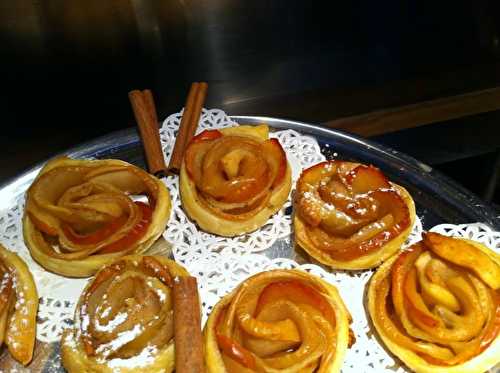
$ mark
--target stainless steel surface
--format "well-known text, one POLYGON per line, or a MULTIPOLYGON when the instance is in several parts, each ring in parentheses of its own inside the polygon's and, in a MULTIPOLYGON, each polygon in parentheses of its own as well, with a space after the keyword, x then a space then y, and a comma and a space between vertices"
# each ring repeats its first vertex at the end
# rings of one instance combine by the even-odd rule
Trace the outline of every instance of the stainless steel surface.
POLYGON ((3 109, 8 117, 22 121, 24 104, 50 107, 52 96, 65 103, 60 109, 68 113, 81 105, 74 97, 84 98, 93 95, 98 99, 87 112, 81 112, 82 119, 102 118, 104 123, 113 117, 127 118, 126 104, 120 95, 137 86, 149 87, 159 94, 160 111, 171 110, 182 105, 183 92, 191 81, 204 80, 210 83, 211 91, 209 100, 222 107, 263 98, 321 88, 336 90, 347 87, 370 86, 438 71, 481 59, 480 47, 490 48, 498 37, 494 3, 489 0, 480 0, 481 6, 473 7, 465 0, 429 4, 417 1, 361 2, 326 2, 279 0, 232 0, 65 0, 0 0, 0 62, 9 73, 4 78, 11 86, 9 101, 3 109))

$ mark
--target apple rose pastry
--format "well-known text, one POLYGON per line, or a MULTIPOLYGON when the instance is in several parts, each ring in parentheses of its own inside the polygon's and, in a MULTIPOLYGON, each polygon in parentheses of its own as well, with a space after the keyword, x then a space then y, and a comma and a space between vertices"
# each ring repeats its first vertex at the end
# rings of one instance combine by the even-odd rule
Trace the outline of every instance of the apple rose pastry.
POLYGON ((287 200, 291 187, 291 170, 284 151, 277 139, 269 139, 269 131, 267 125, 256 126, 242 126, 217 130, 207 130, 193 138, 186 150, 181 169, 180 180, 180 192, 183 207, 189 216, 205 231, 224 236, 234 236, 253 231, 265 224, 271 215, 278 211, 287 200))
POLYGON ((350 341, 350 328, 351 317, 335 287, 315 276, 298 270, 274 270, 257 274, 245 281, 216 305, 209 317, 204 330, 206 363, 210 372, 339 372, 350 341))
POLYGON ((385 345, 409 367, 416 372, 483 372, 500 362, 500 256, 481 244, 470 240, 451 238, 435 233, 427 233, 421 242, 415 244, 402 253, 386 261, 377 271, 371 280, 368 291, 368 310, 375 327, 385 345))
POLYGON ((64 332, 61 343, 62 363, 69 372, 119 372, 123 373, 142 372, 173 372, 175 363, 174 348, 174 323, 172 287, 175 276, 189 276, 184 268, 172 261, 160 256, 148 256, 133 255, 123 257, 101 269, 86 287, 80 297, 75 313, 75 327, 64 332))
POLYGON ((304 170, 297 182, 295 205, 294 225, 296 242, 311 256, 322 263, 338 269, 365 269, 375 267, 399 250, 411 231, 415 218, 415 207, 412 198, 404 188, 388 181, 381 171, 377 168, 356 163, 340 161, 326 161, 304 170))
POLYGON ((33 258, 48 270, 62 275, 74 277, 85 277, 94 274, 101 266, 118 257, 132 253, 141 253, 147 250, 162 233, 170 215, 171 203, 169 193, 163 183, 139 168, 120 160, 78 160, 62 157, 49 161, 39 174, 27 192, 25 213, 23 220, 24 238, 33 258))
POLYGON ((7 250, 0 243, 0 275, 1 279, 0 288, 0 346, 5 343, 12 357, 22 364, 27 365, 32 359, 36 333, 36 319, 39 300, 37 290, 32 275, 24 261, 16 254, 7 250))

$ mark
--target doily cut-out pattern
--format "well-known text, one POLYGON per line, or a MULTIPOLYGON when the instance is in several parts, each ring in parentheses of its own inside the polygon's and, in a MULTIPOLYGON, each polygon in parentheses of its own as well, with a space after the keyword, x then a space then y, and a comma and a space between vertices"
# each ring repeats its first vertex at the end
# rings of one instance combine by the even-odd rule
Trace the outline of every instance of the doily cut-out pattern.
MULTIPOLYGON (((183 264, 187 264, 212 252, 221 255, 252 253, 261 252, 272 246, 278 239, 289 236, 291 232, 291 193, 288 200, 280 211, 271 217, 265 225, 255 232, 233 238, 221 237, 201 231, 186 215, 182 209, 178 188, 178 177, 168 176, 165 181, 171 193, 173 204, 173 213, 163 237, 173 245, 173 254, 175 259, 183 264)), ((312 137, 304 135, 292 130, 282 130, 271 133, 271 137, 278 138, 287 154, 288 159, 292 169, 292 185, 294 185, 302 170, 325 159, 316 140, 312 137)), ((160 131, 162 145, 167 162, 170 158, 182 113, 178 113, 169 116, 164 122, 160 131)), ((233 126, 237 126, 223 111, 216 109, 202 111, 198 133, 206 129, 214 129, 233 126)))
POLYGON ((448 224, 440 224, 430 229, 430 231, 449 236, 459 237, 469 239, 482 243, 496 252, 500 254, 500 232, 493 231, 490 227, 482 223, 475 223, 473 224, 462 224, 458 225, 448 224))

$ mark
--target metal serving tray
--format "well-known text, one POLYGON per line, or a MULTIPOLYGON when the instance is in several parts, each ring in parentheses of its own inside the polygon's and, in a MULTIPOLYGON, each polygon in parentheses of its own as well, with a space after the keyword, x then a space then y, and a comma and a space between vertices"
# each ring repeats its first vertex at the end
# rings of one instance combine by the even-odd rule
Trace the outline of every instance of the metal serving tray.
MULTIPOLYGON (((316 137, 325 156, 329 159, 334 158, 357 161, 378 166, 392 180, 406 188, 411 194, 416 204, 418 214, 425 229, 444 222, 456 224, 462 223, 483 222, 495 230, 500 231, 500 215, 490 206, 472 193, 431 167, 405 154, 357 136, 306 123, 275 118, 251 116, 233 116, 232 119, 243 124, 258 124, 265 123, 277 129, 291 129, 316 137)), ((125 130, 112 133, 68 150, 63 153, 76 158, 112 158, 121 159, 144 168, 145 164, 141 143, 137 133, 133 127, 125 130)), ((25 191, 41 168, 43 162, 33 168, 0 185, 0 211, 12 206, 19 195, 25 191)), ((34 361, 26 370, 33 372, 65 372, 60 363, 58 345, 38 343, 34 361)), ((0 371, 9 371, 15 365, 17 372, 24 372, 23 368, 10 362, 10 358, 5 348, 0 357, 0 371)), ((263 254, 274 258, 278 253, 267 249, 263 254)), ((293 250, 276 250, 282 255, 293 255, 293 250)))

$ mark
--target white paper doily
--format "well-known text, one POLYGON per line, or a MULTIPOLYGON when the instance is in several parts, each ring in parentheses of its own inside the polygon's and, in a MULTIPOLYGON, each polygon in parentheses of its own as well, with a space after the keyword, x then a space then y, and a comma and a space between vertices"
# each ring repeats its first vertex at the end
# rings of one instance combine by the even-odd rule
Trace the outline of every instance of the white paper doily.
MULTIPOLYGON (((250 253, 260 252, 270 247, 280 238, 289 236, 291 232, 291 194, 281 210, 272 216, 264 226, 252 233, 232 238, 218 236, 201 231, 186 215, 181 206, 178 185, 178 177, 169 176, 166 180, 166 184, 171 192, 173 207, 172 215, 167 228, 163 236, 169 242, 173 244, 173 254, 175 259, 183 264, 187 264, 212 252, 220 255, 250 253)), ((292 185, 294 185, 303 169, 325 160, 325 159, 315 138, 301 134, 292 130, 280 130, 269 135, 278 138, 285 151, 292 170, 292 185)), ((176 134, 183 112, 169 116, 164 122, 160 131, 162 144, 166 159, 168 161, 174 146, 176 134)), ((217 109, 208 110, 204 108, 197 133, 207 129, 214 129, 238 125, 222 111, 217 109)))

